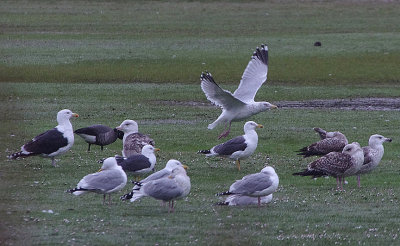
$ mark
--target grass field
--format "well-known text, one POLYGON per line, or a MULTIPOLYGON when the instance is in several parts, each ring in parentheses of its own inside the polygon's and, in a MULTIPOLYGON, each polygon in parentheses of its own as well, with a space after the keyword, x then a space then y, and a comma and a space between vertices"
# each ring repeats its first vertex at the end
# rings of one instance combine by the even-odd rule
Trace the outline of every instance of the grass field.
MULTIPOLYGON (((242 169, 239 173, 232 161, 217 158, 207 159, 196 152, 219 143, 217 137, 221 129, 210 131, 205 128, 219 115, 219 109, 210 106, 199 86, 199 74, 208 69, 226 89, 234 90, 254 48, 262 42, 268 42, 270 49, 269 82, 258 92, 257 99, 273 102, 299 100, 372 97, 396 97, 400 94, 399 77, 400 39, 398 14, 400 6, 397 2, 375 1, 304 1, 300 4, 295 1, 248 2, 244 1, 152 2, 108 1, 1 1, 0 6, 0 147, 0 245, 233 245, 398 245, 400 230, 398 211, 400 201, 399 156, 399 111, 368 111, 328 109, 280 109, 260 114, 251 119, 266 126, 259 130, 259 144, 255 154, 242 163, 242 169), (73 188, 83 176, 99 169, 98 159, 121 153, 121 141, 106 147, 102 153, 95 145, 88 153, 86 143, 77 136, 71 151, 60 157, 57 168, 51 167, 50 160, 37 157, 11 161, 5 157, 36 135, 54 126, 56 113, 63 108, 69 108, 81 116, 72 122, 75 129, 97 123, 115 127, 128 118, 138 120, 140 132, 151 134, 159 149, 156 170, 161 169, 168 159, 175 158, 188 165, 193 189, 187 199, 177 202, 176 213, 170 214, 153 199, 145 199, 135 204, 118 201, 119 194, 114 195, 112 207, 102 206, 102 197, 94 194, 78 197, 65 193, 66 189, 73 188), (365 146, 370 135, 376 133, 393 138, 393 142, 385 144, 385 154, 377 170, 361 179, 362 187, 357 189, 355 177, 349 177, 345 192, 336 192, 333 178, 314 180, 290 175, 306 166, 310 160, 300 158, 294 151, 318 139, 311 129, 316 126, 344 132, 350 141, 358 141, 365 146), (280 185, 271 204, 261 207, 219 207, 213 205, 220 200, 214 194, 227 189, 233 181, 247 174, 257 172, 266 164, 274 166, 280 178, 280 185), (317 40, 322 42, 322 47, 312 46, 317 40)), ((230 137, 242 134, 242 123, 234 123, 230 137)), ((124 191, 132 188, 128 183, 124 191)))

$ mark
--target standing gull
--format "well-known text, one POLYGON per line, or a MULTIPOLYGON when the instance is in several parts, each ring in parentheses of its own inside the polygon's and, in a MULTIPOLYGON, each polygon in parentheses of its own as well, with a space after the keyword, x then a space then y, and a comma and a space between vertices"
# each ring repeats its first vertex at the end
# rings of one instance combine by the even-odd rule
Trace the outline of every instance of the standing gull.
POLYGON ((314 128, 314 130, 318 133, 319 133, 321 140, 314 143, 308 146, 303 148, 298 151, 298 155, 303 155, 304 158, 311 156, 318 156, 327 154, 331 152, 342 152, 344 146, 348 144, 348 141, 345 135, 338 131, 332 132, 327 132, 324 130, 320 128, 314 128))
POLYGON ((354 143, 348 144, 344 147, 342 152, 332 152, 308 164, 307 169, 297 173, 293 173, 293 175, 308 176, 313 176, 313 178, 324 176, 332 176, 336 178, 337 182, 337 189, 343 190, 343 185, 344 177, 355 175, 361 167, 364 161, 364 156, 363 151, 360 146, 357 142, 352 142, 354 143))
POLYGON ((276 191, 279 184, 279 178, 275 171, 274 167, 266 166, 261 171, 261 172, 244 176, 241 180, 238 180, 231 185, 228 191, 216 194, 217 196, 226 195, 240 195, 244 196, 257 197, 257 203, 259 207, 261 204, 261 197, 270 195, 276 191))
POLYGON ((58 125, 54 128, 43 133, 37 136, 27 143, 22 146, 20 151, 12 154, 7 157, 13 159, 20 157, 25 157, 39 155, 47 158, 51 158, 53 167, 57 165, 56 164, 55 157, 62 154, 66 152, 71 148, 74 143, 74 138, 72 125, 69 120, 73 117, 78 117, 78 114, 74 113, 67 109, 63 109, 57 113, 57 119, 58 125))
POLYGON ((123 140, 123 146, 122 155, 125 157, 129 157, 130 155, 137 154, 141 154, 142 148, 146 145, 150 145, 155 146, 155 143, 153 139, 152 139, 147 135, 142 134, 138 132, 138 123, 132 120, 126 120, 122 122, 120 126, 116 127, 116 129, 121 131, 124 133, 123 140))
POLYGON ((357 174, 357 183, 359 188, 361 186, 360 182, 360 178, 361 174, 369 173, 377 167, 382 158, 384 153, 384 149, 383 144, 385 142, 391 142, 392 140, 391 138, 387 138, 381 135, 376 134, 369 137, 369 145, 362 148, 363 150, 364 156, 364 160, 363 164, 360 169, 356 174, 357 174))
MULTIPOLYGON (((220 202, 215 205, 230 206, 243 206, 254 205, 258 204, 258 197, 253 197, 241 195, 231 195, 227 197, 224 202, 220 202)), ((273 197, 273 194, 268 194, 270 195, 260 197, 260 204, 266 204, 271 202, 273 197)))
POLYGON ((254 152, 257 147, 258 141, 258 136, 255 130, 257 128, 263 128, 263 126, 252 121, 247 121, 244 126, 244 135, 236 137, 224 143, 215 146, 208 150, 200 150, 198 153, 206 154, 207 157, 218 156, 227 157, 231 159, 236 161, 237 167, 240 171, 240 160, 244 159, 250 156, 254 152))
POLYGON ((92 125, 88 127, 78 129, 73 132, 78 135, 84 139, 88 144, 88 150, 86 151, 90 151, 91 144, 93 144, 101 146, 101 150, 103 151, 103 146, 105 146, 111 144, 115 142, 117 138, 122 139, 123 139, 123 135, 124 135, 122 131, 119 131, 115 128, 113 129, 109 127, 104 125, 96 124, 97 125, 92 125))
MULTIPOLYGON (((169 160, 164 168, 150 175, 144 179, 139 182, 142 184, 144 184, 150 181, 151 181, 167 177, 171 174, 173 169, 180 166, 185 169, 189 168, 187 166, 182 164, 181 162, 177 160, 173 159, 169 160)), ((128 200, 132 198, 133 194, 139 190, 141 188, 137 185, 135 185, 130 193, 128 193, 120 197, 122 201, 123 200, 128 200)), ((137 196, 136 200, 140 198, 137 194, 136 198, 137 196)))
POLYGON ((261 45, 261 48, 257 47, 242 76, 239 86, 233 94, 230 92, 221 88, 214 80, 211 74, 207 72, 201 74, 201 87, 208 100, 214 104, 222 108, 222 113, 213 123, 208 125, 208 129, 213 129, 220 124, 225 124, 225 131, 218 138, 226 137, 229 134, 232 121, 238 121, 246 119, 251 116, 267 110, 276 108, 278 107, 268 102, 255 102, 254 99, 257 92, 267 78, 268 68, 268 47, 265 45, 261 45))
POLYGON ((120 166, 118 166, 116 161, 114 157, 110 157, 104 160, 102 167, 99 172, 90 174, 83 177, 81 181, 77 185, 77 187, 67 191, 75 195, 79 195, 84 194, 88 192, 92 192, 96 193, 103 194, 103 205, 105 204, 106 194, 109 194, 109 204, 111 204, 111 193, 119 191, 124 188, 127 182, 127 177, 125 173, 120 166))
POLYGON ((133 173, 134 175, 138 175, 150 172, 150 171, 154 171, 154 167, 156 163, 156 159, 155 152, 161 150, 150 145, 145 145, 142 150, 142 154, 135 154, 128 157, 124 157, 116 156, 116 160, 118 165, 122 167, 122 169, 126 172, 133 173))
POLYGON ((174 168, 170 176, 154 180, 144 183, 137 182, 136 184, 141 187, 138 191, 134 193, 130 201, 133 202, 142 197, 147 196, 152 197, 158 200, 161 200, 165 202, 169 202, 169 208, 168 212, 174 212, 174 200, 182 199, 188 195, 190 191, 191 187, 190 178, 188 177, 184 168, 179 166, 174 168))

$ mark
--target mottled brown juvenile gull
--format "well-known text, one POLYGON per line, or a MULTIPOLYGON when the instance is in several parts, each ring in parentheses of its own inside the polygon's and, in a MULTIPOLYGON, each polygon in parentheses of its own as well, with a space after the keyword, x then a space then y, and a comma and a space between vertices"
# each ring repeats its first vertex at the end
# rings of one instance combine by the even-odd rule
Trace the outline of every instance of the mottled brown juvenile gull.
POLYGON ((298 155, 303 155, 304 158, 311 156, 319 156, 327 154, 331 152, 342 152, 344 146, 348 144, 348 141, 345 135, 338 131, 332 132, 327 132, 324 130, 320 128, 314 128, 315 131, 319 133, 321 140, 314 143, 308 146, 303 148, 298 151, 298 155))
MULTIPOLYGON (((174 159, 170 159, 172 160, 169 160, 164 168, 150 175, 144 179, 139 182, 142 184, 151 181, 167 177, 171 175, 173 169, 179 166, 184 167, 182 168, 187 169, 187 166, 182 164, 180 161, 174 159)), ((136 191, 140 189, 139 185, 135 185, 130 193, 128 193, 120 197, 121 200, 127 200, 131 199, 133 195, 136 191)), ((140 198, 138 194, 136 199, 140 198)))
POLYGON ((357 142, 352 142, 354 143, 349 144, 344 147, 342 152, 332 152, 308 164, 307 169, 305 169, 301 172, 293 173, 293 175, 307 176, 311 176, 314 178, 324 176, 332 176, 336 178, 337 182, 337 189, 343 190, 343 185, 344 177, 355 175, 361 167, 364 161, 364 156, 363 151, 360 146, 357 142))
POLYGON ((364 156, 364 160, 363 164, 358 172, 356 173, 357 177, 357 183, 359 188, 361 186, 360 181, 360 176, 363 174, 368 173, 375 169, 378 165, 382 158, 384 153, 384 149, 383 144, 385 142, 391 142, 392 140, 391 138, 387 138, 381 135, 376 134, 369 137, 369 145, 362 148, 363 150, 364 156))
POLYGON ((73 146, 74 142, 74 137, 72 125, 69 120, 73 117, 78 117, 78 114, 72 112, 68 109, 63 109, 57 113, 57 119, 58 125, 54 128, 43 133, 37 136, 27 143, 22 146, 20 151, 12 154, 7 157, 13 159, 20 157, 25 157, 39 155, 47 158, 51 158, 53 167, 57 165, 56 164, 55 157, 62 154, 66 152, 73 146))
POLYGON ((154 171, 154 167, 156 163, 156 157, 155 152, 161 150, 150 145, 145 145, 142 150, 142 154, 135 154, 128 157, 123 157, 117 156, 115 157, 118 165, 121 166, 124 171, 135 175, 139 175, 154 171))
POLYGON ((171 174, 167 177, 162 178, 143 183, 135 182, 141 188, 136 192, 135 192, 130 200, 132 202, 145 196, 148 196, 164 202, 169 202, 169 208, 168 212, 174 212, 174 200, 182 199, 188 195, 190 191, 191 187, 190 178, 188 177, 184 168, 180 166, 174 168, 171 174))
POLYGON ((127 182, 127 177, 125 173, 120 166, 118 166, 116 161, 114 157, 110 157, 104 160, 102 167, 99 172, 90 174, 83 177, 81 181, 77 185, 77 187, 67 191, 75 195, 79 195, 84 194, 88 192, 92 192, 96 193, 103 194, 103 204, 105 204, 106 194, 109 194, 109 204, 111 204, 111 193, 117 192, 124 188, 127 182))
POLYGON ((208 129, 213 129, 220 124, 224 124, 225 126, 224 132, 218 138, 226 137, 229 134, 232 121, 240 121, 264 111, 278 107, 268 102, 255 102, 254 99, 257 92, 265 81, 267 80, 268 66, 268 47, 265 45, 261 45, 261 48, 257 47, 246 68, 242 76, 239 86, 233 94, 229 91, 222 89, 214 80, 211 74, 207 72, 201 74, 201 87, 208 100, 222 109, 222 113, 213 123, 208 125, 208 129))
POLYGON ((252 121, 247 121, 244 126, 244 135, 236 137, 224 143, 215 146, 208 150, 200 150, 198 153, 206 154, 207 157, 220 156, 229 158, 236 161, 237 167, 240 171, 240 160, 248 158, 252 154, 253 154, 257 147, 258 141, 258 136, 255 130, 257 128, 263 128, 263 126, 252 121))
MULTIPOLYGON (((227 206, 240 206, 257 205, 258 203, 258 199, 257 197, 253 197, 241 195, 231 195, 227 197, 224 202, 220 202, 216 204, 218 205, 227 206)), ((273 197, 273 194, 268 194, 270 195, 260 197, 260 204, 266 204, 271 202, 273 197)))
POLYGON ((146 145, 150 145, 155 146, 155 143, 153 139, 152 139, 147 135, 138 132, 138 123, 132 120, 126 120, 122 122, 120 126, 116 127, 116 129, 121 131, 124 133, 123 140, 123 147, 122 154, 124 157, 128 157, 131 155, 137 154, 141 154, 142 148, 146 145))
POLYGON ((113 129, 107 126, 99 124, 95 124, 88 127, 81 128, 74 131, 74 133, 78 135, 84 139, 88 144, 88 150, 86 151, 90 151, 91 144, 97 145, 101 146, 101 150, 103 151, 103 146, 105 146, 111 144, 115 142, 117 138, 122 139, 123 139, 123 132, 118 130, 115 128, 113 129))
POLYGON ((231 185, 228 191, 216 194, 217 196, 228 195, 240 195, 253 197, 257 197, 257 203, 259 207, 261 204, 261 197, 270 195, 276 191, 279 184, 279 179, 276 173, 274 168, 269 166, 265 166, 261 171, 261 172, 244 176, 241 180, 238 180, 231 185))

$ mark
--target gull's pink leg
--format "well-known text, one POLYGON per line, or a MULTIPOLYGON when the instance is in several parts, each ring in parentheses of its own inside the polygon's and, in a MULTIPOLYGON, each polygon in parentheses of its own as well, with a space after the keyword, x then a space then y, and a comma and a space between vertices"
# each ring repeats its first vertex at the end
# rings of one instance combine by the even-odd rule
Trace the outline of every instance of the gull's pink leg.
POLYGON ((358 187, 361 187, 360 180, 360 175, 361 174, 357 175, 357 181, 358 187))
POLYGON ((258 198, 258 205, 260 208, 261 204, 261 200, 259 196, 258 198))
MULTIPOLYGON (((222 133, 221 134, 218 138, 219 139, 220 139, 229 135, 231 126, 231 122, 229 122, 229 126, 227 130, 222 133)), ((226 130, 227 126, 227 124, 225 127, 226 130)))

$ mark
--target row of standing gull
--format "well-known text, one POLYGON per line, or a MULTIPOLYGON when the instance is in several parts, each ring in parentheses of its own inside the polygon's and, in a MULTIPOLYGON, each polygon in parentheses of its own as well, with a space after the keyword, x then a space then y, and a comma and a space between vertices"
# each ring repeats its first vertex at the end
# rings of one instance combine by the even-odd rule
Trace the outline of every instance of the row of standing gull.
MULTIPOLYGON (((131 192, 121 196, 121 200, 129 200, 133 202, 144 197, 151 197, 169 203, 169 212, 174 212, 174 201, 185 197, 190 193, 191 183, 186 171, 187 167, 177 160, 172 159, 167 162, 165 168, 155 172, 156 156, 155 142, 147 135, 139 133, 137 122, 127 119, 114 129, 103 125, 94 125, 79 129, 74 132, 70 119, 79 115, 65 108, 57 113, 58 126, 37 136, 21 147, 21 151, 8 155, 10 159, 39 155, 43 157, 51 158, 53 167, 57 165, 55 157, 67 152, 74 145, 74 133, 83 138, 88 144, 88 152, 93 144, 103 147, 114 142, 119 138, 123 141, 122 156, 117 155, 101 160, 102 166, 99 172, 89 174, 82 178, 74 189, 67 190, 72 194, 79 195, 90 192, 103 194, 103 203, 105 204, 106 194, 110 194, 108 204, 111 204, 111 193, 117 192, 123 189, 127 182, 127 173, 133 174, 135 178, 131 192), (138 178, 150 172, 154 172, 142 180, 138 178)), ((370 136, 368 146, 362 147, 356 141, 349 144, 345 135, 338 131, 328 132, 320 128, 313 128, 320 135, 320 140, 297 151, 305 158, 311 156, 322 156, 308 164, 307 168, 292 175, 310 176, 314 178, 324 176, 331 176, 337 179, 337 189, 342 190, 345 177, 356 176, 360 187, 360 175, 370 172, 376 168, 382 158, 384 151, 383 143, 393 140, 377 134, 370 136)), ((213 129, 219 125, 224 125, 224 130, 218 137, 219 139, 229 136, 232 122, 241 121, 261 112, 278 107, 268 102, 255 102, 254 99, 257 92, 267 79, 268 69, 268 48, 265 44, 260 46, 254 52, 243 74, 238 88, 232 93, 220 87, 209 72, 202 73, 200 77, 201 87, 208 100, 222 109, 220 116, 212 123, 208 125, 208 129, 213 129)), ((273 167, 267 165, 258 173, 250 174, 234 182, 226 192, 217 193, 218 196, 229 195, 220 205, 241 205, 262 204, 271 202, 273 193, 278 189, 279 179, 273 167)), ((240 161, 246 159, 254 153, 258 144, 257 128, 263 128, 263 126, 253 121, 247 121, 244 125, 244 135, 238 136, 206 150, 197 151, 209 157, 226 157, 235 161, 240 171, 240 161)))

